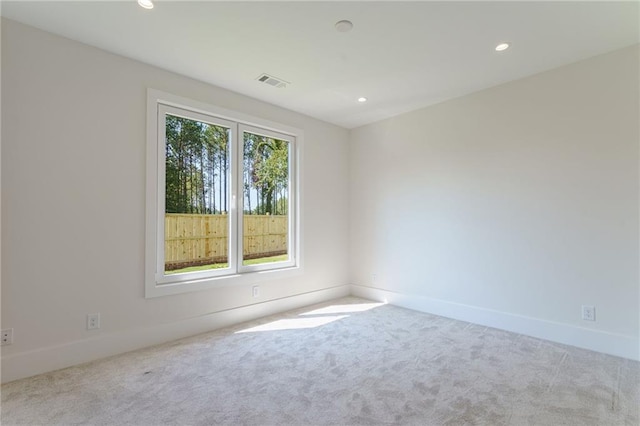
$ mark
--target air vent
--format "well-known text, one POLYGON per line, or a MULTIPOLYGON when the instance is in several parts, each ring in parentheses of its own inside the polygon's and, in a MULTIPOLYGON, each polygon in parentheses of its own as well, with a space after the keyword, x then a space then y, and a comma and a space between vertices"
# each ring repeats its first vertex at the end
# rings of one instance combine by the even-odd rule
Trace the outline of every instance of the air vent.
POLYGON ((266 74, 262 74, 256 79, 261 82, 278 88, 282 88, 286 87, 289 83, 283 80, 273 76, 266 74))

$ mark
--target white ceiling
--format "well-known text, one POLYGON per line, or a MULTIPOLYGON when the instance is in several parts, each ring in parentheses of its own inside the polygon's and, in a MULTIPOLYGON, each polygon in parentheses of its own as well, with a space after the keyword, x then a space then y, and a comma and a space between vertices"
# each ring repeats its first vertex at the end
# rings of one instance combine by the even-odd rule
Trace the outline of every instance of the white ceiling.
POLYGON ((156 1, 154 10, 143 10, 134 0, 101 2, 20 2, 2 1, 1 12, 5 17, 240 93, 348 128, 355 127, 630 45, 639 42, 639 2, 633 2, 364 2, 222 2, 156 1), (256 81, 260 73, 267 73, 291 82, 287 88, 279 89, 256 81), (333 24, 342 19, 352 20, 355 29, 347 33, 336 32, 333 24), (493 48, 501 41, 511 41, 512 49, 499 53, 493 48), (362 105, 356 101, 361 95, 370 99, 362 105))

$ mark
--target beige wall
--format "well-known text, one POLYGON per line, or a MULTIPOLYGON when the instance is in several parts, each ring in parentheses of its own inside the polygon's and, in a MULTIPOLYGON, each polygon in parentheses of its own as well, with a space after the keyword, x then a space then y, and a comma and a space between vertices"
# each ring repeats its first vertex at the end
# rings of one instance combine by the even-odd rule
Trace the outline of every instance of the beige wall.
MULTIPOLYGON (((347 249, 348 244, 347 189, 347 130, 283 109, 3 19, 2 28, 2 254, 2 328, 15 328, 15 344, 2 347, 3 365, 12 362, 32 356, 32 367, 47 356, 68 356, 54 348, 69 345, 85 350, 91 345, 106 347, 92 354, 93 358, 113 352, 103 342, 109 339, 124 351, 134 344, 135 332, 162 334, 162 328, 226 310, 315 291, 341 286, 348 292, 347 249), (303 229, 304 273, 299 277, 261 283, 260 299, 253 299, 250 286, 237 286, 151 299, 144 299, 146 100, 148 87, 302 129, 304 133, 302 180, 304 193, 302 223, 303 229), (101 312, 102 328, 96 332, 86 330, 86 313, 101 312), (129 336, 126 342, 116 340, 118 335, 129 336)), ((178 334, 167 332, 165 340, 202 329, 185 327, 178 334)), ((268 312, 253 308, 253 316, 268 312)), ((315 298, 305 298, 307 304, 315 298)))
POLYGON ((351 283, 364 287, 362 295, 376 295, 370 288, 382 289, 378 296, 390 297, 394 293, 414 298, 405 305, 587 347, 638 358, 639 315, 638 237, 639 55, 637 45, 353 130, 350 139, 351 283), (596 305, 596 323, 581 320, 581 305, 596 305))

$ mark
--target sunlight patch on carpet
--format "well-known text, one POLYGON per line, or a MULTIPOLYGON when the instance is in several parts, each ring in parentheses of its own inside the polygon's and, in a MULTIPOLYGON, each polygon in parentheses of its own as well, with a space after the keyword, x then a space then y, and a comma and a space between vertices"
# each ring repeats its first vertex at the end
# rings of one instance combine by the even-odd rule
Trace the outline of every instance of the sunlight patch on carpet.
POLYGON ((259 332, 270 331, 290 330, 301 329, 307 329, 322 326, 341 319, 348 317, 348 315, 337 315, 335 316, 329 316, 308 318, 304 318, 282 319, 258 326, 238 331, 237 333, 259 332))
POLYGON ((385 303, 362 303, 360 304, 353 304, 333 305, 308 312, 300 314, 301 316, 314 315, 332 314, 351 313, 362 312, 381 306, 385 305, 385 303))

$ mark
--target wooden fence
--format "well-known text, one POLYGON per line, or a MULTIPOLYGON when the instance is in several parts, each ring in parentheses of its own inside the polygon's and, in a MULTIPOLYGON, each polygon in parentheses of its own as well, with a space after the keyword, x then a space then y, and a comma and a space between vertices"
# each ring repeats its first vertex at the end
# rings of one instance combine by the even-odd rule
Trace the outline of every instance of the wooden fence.
MULTIPOLYGON (((185 267, 227 262, 228 238, 228 215, 178 214, 165 214, 165 271, 173 270, 185 267)), ((273 215, 244 215, 243 220, 244 235, 243 240, 243 259, 250 259, 287 254, 287 239, 288 225, 287 216, 273 215)))

